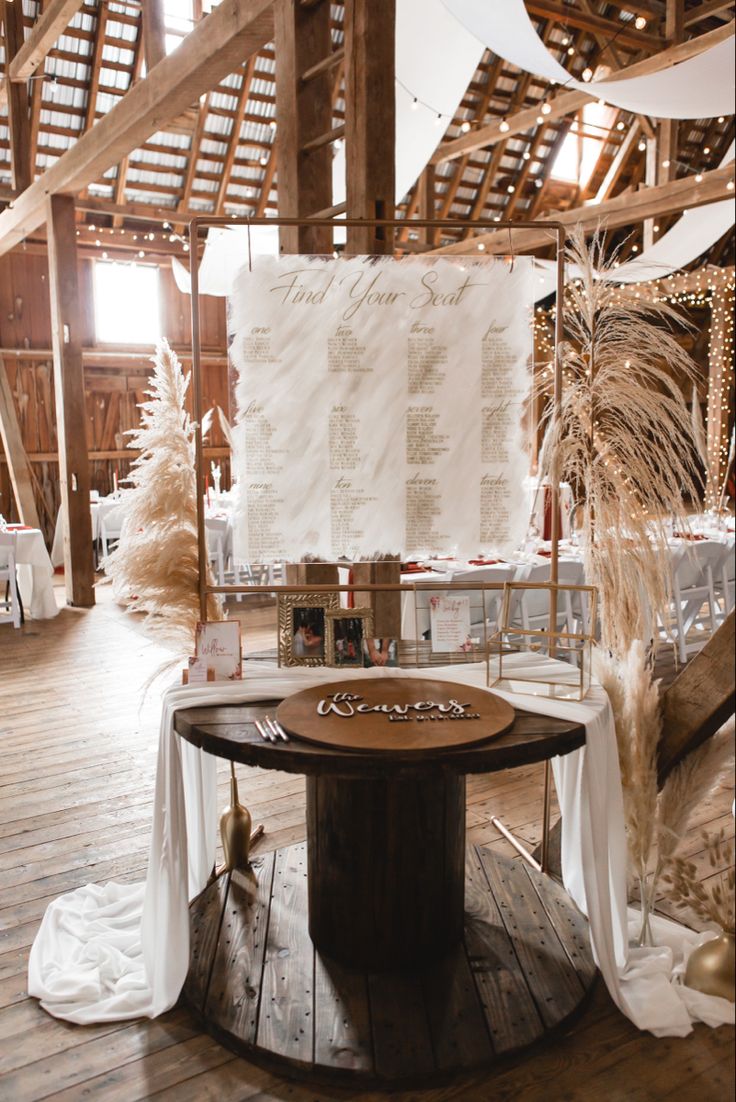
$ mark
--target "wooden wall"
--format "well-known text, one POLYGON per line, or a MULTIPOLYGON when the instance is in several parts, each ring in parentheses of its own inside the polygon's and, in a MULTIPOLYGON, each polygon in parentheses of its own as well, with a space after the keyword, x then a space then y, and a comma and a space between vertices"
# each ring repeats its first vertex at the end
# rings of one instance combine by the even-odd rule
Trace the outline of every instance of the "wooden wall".
MULTIPOLYGON (((59 500, 47 258, 42 252, 18 249, 0 259, 0 351, 13 393, 25 448, 32 465, 41 520, 48 537, 52 536, 59 500)), ((128 473, 130 462, 126 457, 127 431, 139 424, 138 404, 143 400, 153 347, 96 345, 94 328, 93 259, 80 259, 80 283, 85 298, 84 332, 88 446, 90 454, 92 487, 104 495, 112 489, 115 470, 121 479, 128 473)), ((204 352, 203 389, 205 410, 217 402, 225 411, 229 410, 225 300, 205 296, 201 301, 202 348, 204 352)), ((178 291, 169 264, 161 267, 162 331, 188 368, 191 355, 190 298, 178 291)), ((0 445, 0 512, 8 519, 17 519, 17 508, 12 496, 7 464, 0 445)), ((224 442, 217 425, 208 441, 225 459, 224 442)), ((224 484, 228 485, 229 464, 224 462, 224 484)))

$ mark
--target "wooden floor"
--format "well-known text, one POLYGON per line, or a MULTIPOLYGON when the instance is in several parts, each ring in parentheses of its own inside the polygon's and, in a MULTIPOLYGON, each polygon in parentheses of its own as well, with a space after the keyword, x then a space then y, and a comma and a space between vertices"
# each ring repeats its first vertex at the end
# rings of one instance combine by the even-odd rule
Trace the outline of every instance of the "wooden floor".
MULTIPOLYGON (((135 620, 122 615, 105 587, 91 613, 64 609, 55 621, 28 624, 21 632, 0 628, 0 1092, 3 1102, 102 1100, 124 1102, 153 1098, 188 1102, 328 1102, 333 1099, 371 1102, 385 1096, 370 1092, 308 1087, 278 1078, 239 1059, 198 1029, 187 1009, 179 1008, 156 1020, 81 1028, 49 1018, 25 992, 28 951, 48 901, 89 881, 137 881, 145 876, 157 741, 158 693, 153 689, 141 704, 141 686, 166 655, 144 639, 135 620)), ((734 1029, 698 1027, 688 1039, 657 1039, 638 1031, 615 1010, 602 984, 577 1025, 552 1046, 506 1064, 492 1075, 426 1091, 393 1093, 398 1102, 494 1100, 533 1102, 639 1102, 669 1099, 719 1102, 733 1098, 734 1029)), ((512 854, 489 820, 496 813, 533 846, 540 834, 541 766, 468 780, 469 841, 491 845, 498 853, 512 854)), ((298 777, 240 769, 241 795, 266 830, 264 851, 304 840, 304 780, 298 777)), ((732 791, 724 789, 699 808, 685 847, 707 876, 700 837, 702 827, 724 827, 733 835, 732 791)), ((227 803, 226 769, 222 766, 221 804, 227 803)), ((264 608, 252 622, 262 627, 271 613, 264 608)), ((262 634, 250 634, 247 649, 263 642, 262 634)))

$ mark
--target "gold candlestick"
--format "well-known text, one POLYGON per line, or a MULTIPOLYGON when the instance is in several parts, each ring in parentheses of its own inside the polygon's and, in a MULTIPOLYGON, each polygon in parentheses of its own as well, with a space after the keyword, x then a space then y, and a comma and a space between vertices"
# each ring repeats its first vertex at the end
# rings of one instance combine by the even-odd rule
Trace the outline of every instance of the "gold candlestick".
POLYGON ((220 828, 225 860, 224 872, 236 869, 245 869, 250 867, 250 843, 263 833, 263 828, 259 827, 251 839, 252 819, 247 808, 239 802, 238 786, 233 762, 231 762, 230 805, 224 810, 220 819, 220 828))

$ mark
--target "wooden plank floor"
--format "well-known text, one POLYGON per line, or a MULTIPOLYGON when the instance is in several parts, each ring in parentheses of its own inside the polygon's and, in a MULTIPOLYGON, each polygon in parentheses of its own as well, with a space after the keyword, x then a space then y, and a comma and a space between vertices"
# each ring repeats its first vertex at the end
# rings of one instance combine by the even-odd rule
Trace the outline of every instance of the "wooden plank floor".
MULTIPOLYGON (((79 1028, 50 1018, 25 994, 27 954, 48 901, 89 881, 136 881, 145 876, 155 766, 159 704, 156 689, 141 703, 141 686, 166 655, 143 637, 138 624, 111 603, 109 588, 101 588, 98 607, 88 613, 65 609, 55 621, 28 624, 22 631, 0 627, 0 1093, 3 1102, 164 1099, 179 1102, 348 1102, 377 1102, 383 1094, 301 1086, 258 1069, 236 1057, 198 1029, 187 1009, 178 1008, 156 1020, 79 1028)), ((486 1102, 547 1102, 677 1100, 720 1102, 733 1098, 734 1029, 698 1027, 689 1038, 658 1040, 633 1028, 615 1009, 601 984, 579 1024, 553 1046, 517 1060, 488 1076, 426 1091, 393 1093, 398 1102, 486 1102)), ((469 780, 469 839, 510 854, 489 820, 496 813, 533 846, 540 837, 541 766, 469 780)), ((302 841, 305 836, 303 778, 242 769, 239 773, 242 797, 267 831, 263 852, 302 841)), ((733 834, 732 792, 725 789, 699 808, 685 848, 702 863, 701 828, 722 825, 733 834)), ((271 613, 265 608, 251 620, 246 650, 263 644, 262 628, 271 613)), ((227 774, 224 764, 220 772, 222 806, 227 802, 227 774)))

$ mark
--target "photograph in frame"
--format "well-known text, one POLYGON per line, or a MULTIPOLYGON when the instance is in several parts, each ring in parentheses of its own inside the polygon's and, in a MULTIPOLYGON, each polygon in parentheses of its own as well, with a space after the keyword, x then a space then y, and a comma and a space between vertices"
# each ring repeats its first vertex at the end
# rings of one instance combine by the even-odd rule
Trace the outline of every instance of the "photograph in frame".
POLYGON ((364 664, 364 643, 373 636, 372 610, 368 609, 340 609, 327 612, 327 664, 337 668, 362 668, 364 664))
POLYGON ((278 610, 279 636, 279 666, 309 666, 318 667, 327 665, 328 644, 327 637, 327 612, 338 607, 336 594, 324 594, 305 593, 279 595, 278 610))

